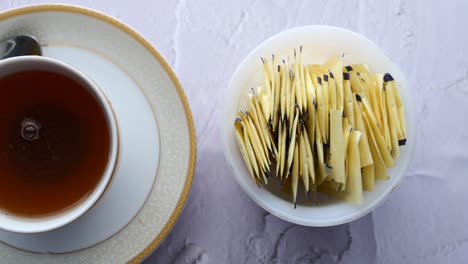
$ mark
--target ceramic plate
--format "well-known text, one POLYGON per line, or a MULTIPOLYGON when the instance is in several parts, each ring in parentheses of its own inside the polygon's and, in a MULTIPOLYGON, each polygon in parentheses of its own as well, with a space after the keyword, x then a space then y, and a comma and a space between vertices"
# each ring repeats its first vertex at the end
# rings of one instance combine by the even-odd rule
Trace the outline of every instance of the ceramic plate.
POLYGON ((75 67, 91 77, 104 91, 114 107, 121 131, 121 146, 120 161, 116 176, 109 189, 96 206, 84 217, 63 228, 42 234, 22 235, 0 231, 0 263, 116 263, 139 262, 152 252, 171 229, 182 209, 190 188, 196 160, 196 145, 194 128, 189 106, 181 86, 168 64, 154 47, 129 27, 103 14, 79 7, 62 5, 37 5, 12 10, 0 14, 0 39, 19 34, 34 35, 43 46, 45 56, 63 61, 75 67))

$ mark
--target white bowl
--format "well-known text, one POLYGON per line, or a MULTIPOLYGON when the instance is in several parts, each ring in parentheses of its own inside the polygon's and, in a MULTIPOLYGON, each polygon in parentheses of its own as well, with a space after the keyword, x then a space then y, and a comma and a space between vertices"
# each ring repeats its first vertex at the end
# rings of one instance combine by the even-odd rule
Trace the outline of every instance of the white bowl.
MULTIPOLYGON (((289 222, 309 226, 331 226, 346 223, 362 217, 376 208, 391 194, 402 180, 412 155, 415 141, 415 133, 414 116, 407 83, 399 68, 385 55, 384 51, 371 41, 360 35, 346 29, 328 26, 304 26, 282 32, 268 39, 250 53, 238 67, 231 80, 226 95, 224 112, 222 118, 222 133, 226 159, 232 168, 237 181, 252 199, 269 212, 289 222), (246 110, 245 97, 251 87, 260 86, 263 74, 260 57, 270 58, 273 53, 278 61, 290 55, 292 50, 303 45, 303 63, 322 63, 331 56, 344 52, 344 64, 364 63, 369 65, 371 72, 380 73, 391 73, 398 85, 405 108, 405 113, 407 129, 407 145, 401 148, 400 156, 396 161, 394 166, 387 171, 391 179, 384 181, 377 181, 373 192, 365 192, 362 205, 353 205, 333 199, 321 199, 319 203, 313 202, 313 198, 305 199, 303 196, 295 209, 290 197, 278 193, 278 186, 276 191, 270 191, 265 188, 259 188, 253 181, 245 165, 236 142, 233 125, 238 110, 246 110)), ((275 189, 269 185, 268 189, 275 189)))

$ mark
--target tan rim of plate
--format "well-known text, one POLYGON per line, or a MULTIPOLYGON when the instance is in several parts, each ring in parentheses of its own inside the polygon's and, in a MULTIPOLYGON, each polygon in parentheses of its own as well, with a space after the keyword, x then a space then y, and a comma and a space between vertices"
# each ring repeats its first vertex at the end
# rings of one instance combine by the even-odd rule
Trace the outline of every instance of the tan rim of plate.
POLYGON ((38 5, 22 7, 12 10, 0 13, 0 20, 4 20, 17 16, 36 12, 53 11, 57 11, 77 13, 92 17, 106 22, 114 26, 127 33, 131 36, 147 49, 153 56, 164 68, 170 77, 176 88, 184 108, 190 137, 190 159, 186 178, 183 190, 176 207, 168 221, 162 230, 152 242, 148 246, 128 263, 138 263, 145 259, 148 255, 152 253, 166 236, 172 228, 180 215, 189 193, 195 169, 196 157, 196 136, 194 124, 189 104, 183 89, 177 77, 167 62, 159 52, 149 42, 133 29, 119 21, 102 13, 92 10, 76 6, 57 4, 43 4, 38 5))

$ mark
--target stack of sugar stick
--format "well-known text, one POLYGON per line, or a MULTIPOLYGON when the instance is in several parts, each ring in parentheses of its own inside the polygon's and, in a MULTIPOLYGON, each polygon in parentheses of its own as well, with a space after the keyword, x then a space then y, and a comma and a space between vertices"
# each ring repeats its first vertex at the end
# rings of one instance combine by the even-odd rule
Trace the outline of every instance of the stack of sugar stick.
POLYGON ((292 62, 287 59, 276 63, 274 55, 270 60, 262 58, 263 70, 263 83, 247 94, 247 111, 240 111, 234 123, 235 133, 241 154, 252 178, 258 185, 267 184, 269 176, 275 176, 286 186, 290 186, 295 206, 299 183, 301 181, 306 193, 319 192, 333 196, 350 203, 359 204, 363 199, 363 191, 373 191, 375 181, 388 179, 387 168, 392 167, 399 154, 399 147, 406 144, 406 132, 403 106, 395 80, 389 73, 381 74, 372 74, 366 64, 356 64, 343 67, 343 53, 333 57, 321 65, 317 64, 305 65, 302 60, 302 46, 297 53, 294 49, 292 62))

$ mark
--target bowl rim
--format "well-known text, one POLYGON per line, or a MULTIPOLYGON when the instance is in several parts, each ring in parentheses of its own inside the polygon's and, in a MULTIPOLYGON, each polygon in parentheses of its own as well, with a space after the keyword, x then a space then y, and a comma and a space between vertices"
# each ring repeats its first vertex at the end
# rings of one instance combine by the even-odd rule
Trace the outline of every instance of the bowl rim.
MULTIPOLYGON (((412 158, 417 137, 413 136, 409 139, 414 142, 408 146, 408 161, 402 164, 402 174, 397 181, 387 187, 382 191, 382 195, 369 203, 366 207, 357 210, 344 216, 341 216, 334 219, 319 220, 313 219, 305 219, 271 207, 268 202, 260 201, 256 192, 252 192, 248 191, 247 184, 241 180, 241 175, 236 171, 232 165, 232 156, 229 144, 229 138, 227 130, 232 128, 224 126, 224 122, 221 122, 221 129, 225 159, 232 171, 236 180, 249 197, 264 209, 270 213, 286 221, 305 226, 321 227, 334 226, 351 222, 368 214, 384 203, 405 178, 407 169, 412 158)), ((284 35, 306 30, 326 30, 349 34, 356 38, 359 38, 366 42, 372 47, 377 50, 392 63, 392 65, 400 75, 399 82, 403 83, 409 99, 411 96, 407 81, 400 68, 386 53, 382 48, 366 37, 360 34, 348 29, 340 27, 325 25, 307 25, 293 28, 280 32, 266 39, 254 49, 250 51, 238 65, 231 78, 224 96, 224 110, 222 114, 223 118, 229 115, 228 104, 229 99, 234 90, 233 86, 237 76, 241 71, 242 66, 249 60, 249 58, 260 51, 271 42, 275 41, 284 35)), ((405 105, 406 123, 414 123, 414 111, 411 105, 405 105)))

